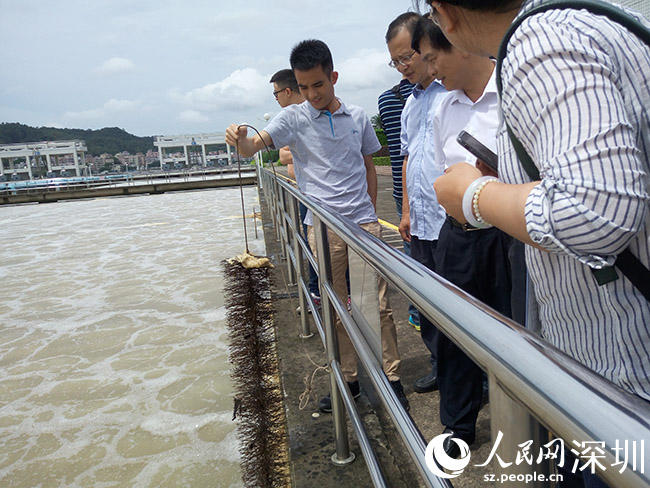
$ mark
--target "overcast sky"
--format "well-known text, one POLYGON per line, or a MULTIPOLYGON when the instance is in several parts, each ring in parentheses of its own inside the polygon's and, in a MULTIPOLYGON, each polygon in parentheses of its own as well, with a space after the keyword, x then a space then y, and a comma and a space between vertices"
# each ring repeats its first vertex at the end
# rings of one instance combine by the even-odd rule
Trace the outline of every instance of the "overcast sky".
POLYGON ((399 73, 386 65, 390 59, 383 40, 387 25, 399 14, 411 8, 411 0, 381 0, 370 2, 351 0, 316 1, 256 0, 247 2, 208 0, 0 0, 0 122, 18 122, 30 125, 93 129, 116 126, 140 136, 208 132, 222 132, 230 122, 248 122, 256 126, 264 126, 263 114, 276 114, 278 109, 268 80, 275 71, 289 66, 288 60, 291 47, 307 37, 324 40, 332 50, 335 68, 340 74, 336 94, 346 102, 360 105, 371 115, 377 114, 377 95, 399 81, 399 73))

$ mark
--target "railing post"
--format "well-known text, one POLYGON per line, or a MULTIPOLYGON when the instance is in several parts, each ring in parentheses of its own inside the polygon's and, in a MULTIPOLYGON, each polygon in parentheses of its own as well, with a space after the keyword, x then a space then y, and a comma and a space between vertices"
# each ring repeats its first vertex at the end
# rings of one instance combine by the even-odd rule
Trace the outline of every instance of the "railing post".
POLYGON ((307 318, 307 314, 308 306, 302 284, 303 280, 302 272, 303 272, 305 261, 302 248, 300 244, 300 236, 298 230, 301 226, 300 215, 298 200, 292 196, 291 201, 290 210, 291 216, 296 228, 293 241, 294 247, 294 252, 296 260, 296 282, 298 285, 298 297, 301 310, 300 319, 302 332, 300 337, 304 339, 312 337, 313 335, 310 330, 309 322, 307 318))
POLYGON ((267 188, 267 203, 268 203, 274 229, 276 233, 276 241, 277 239, 277 216, 276 212, 277 194, 277 188, 275 180, 269 177, 267 188))
MULTIPOLYGON (((318 217, 314 215, 313 221, 317 251, 317 257, 321 287, 321 308, 326 340, 326 351, 329 365, 333 362, 340 363, 337 337, 335 328, 334 309, 331 303, 330 298, 323 285, 326 283, 332 286, 332 278, 331 263, 326 225, 320 221, 318 217)), ((335 435, 336 451, 331 458, 332 462, 337 465, 345 465, 350 463, 355 459, 355 455, 350 450, 343 404, 336 380, 335 373, 330 371, 330 388, 332 411, 335 435)))
POLYGON ((265 180, 262 186, 261 187, 262 193, 264 197, 267 202, 267 205, 271 205, 268 203, 269 201, 269 184, 267 175, 264 171, 261 174, 262 179, 265 180))
POLYGON ((295 236, 292 234, 291 227, 285 216, 287 213, 287 197, 284 188, 280 188, 280 214, 282 225, 286 239, 284 243, 286 260, 287 262, 288 278, 288 285, 294 285, 296 282, 296 275, 290 255, 290 247, 293 238, 295 241, 295 236))
MULTIPOLYGON (((500 441, 498 450, 504 459, 511 458, 513 454, 518 452, 522 443, 533 440, 532 446, 541 446, 547 442, 547 432, 529 412, 526 408, 512 398, 500 384, 493 374, 488 374, 489 382, 491 435, 492 443, 496 442, 499 431, 503 434, 500 441)), ((537 488, 549 488, 555 484, 549 481, 550 465, 548 460, 541 460, 532 464, 524 462, 518 465, 514 464, 508 468, 508 474, 529 476, 533 481, 525 485, 537 488), (544 475, 545 482, 538 480, 540 474, 544 475)), ((499 485, 508 488, 517 488, 521 486, 521 481, 505 481, 499 485)), ((537 452, 534 448, 531 452, 537 452)))
MULTIPOLYGON (((279 190, 280 186, 277 180, 278 179, 274 179, 273 185, 274 189, 273 210, 275 228, 276 236, 276 242, 280 242, 281 240, 280 222, 279 205, 279 190)), ((281 245, 281 258, 284 259, 284 249, 281 245)))
POLYGON ((283 207, 284 209, 284 190, 279 184, 277 187, 277 204, 276 208, 277 214, 277 224, 278 240, 280 243, 280 256, 282 260, 288 260, 288 256, 286 250, 286 244, 284 235, 282 231, 285 229, 284 222, 283 207))
MULTIPOLYGON (((256 206, 253 206, 253 215, 254 225, 255 235, 255 239, 258 239, 257 219, 257 217, 256 206)), ((259 192, 259 187, 258 190, 259 192)))

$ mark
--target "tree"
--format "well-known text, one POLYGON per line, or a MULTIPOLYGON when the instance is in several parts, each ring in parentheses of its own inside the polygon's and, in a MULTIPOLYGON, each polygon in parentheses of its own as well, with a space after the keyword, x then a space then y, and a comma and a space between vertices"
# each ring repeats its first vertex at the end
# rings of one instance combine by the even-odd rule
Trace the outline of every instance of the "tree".
POLYGON ((0 144, 19 143, 42 141, 50 141, 80 139, 86 142, 89 154, 96 155, 103 153, 115 153, 126 150, 130 153, 145 152, 153 147, 153 137, 140 137, 130 134, 123 129, 115 127, 96 130, 72 129, 62 129, 50 127, 42 127, 36 128, 17 123, 0 123, 0 144))
POLYGON ((379 129, 383 131, 384 127, 383 128, 383 123, 379 114, 376 114, 371 117, 371 122, 375 130, 379 129))
POLYGON ((262 154, 262 159, 264 163, 271 161, 271 162, 275 162, 279 160, 279 150, 273 150, 269 151, 264 151, 262 154))
POLYGON ((387 137, 383 129, 379 128, 375 128, 375 132, 377 137, 379 141, 382 146, 387 146, 388 142, 387 137))

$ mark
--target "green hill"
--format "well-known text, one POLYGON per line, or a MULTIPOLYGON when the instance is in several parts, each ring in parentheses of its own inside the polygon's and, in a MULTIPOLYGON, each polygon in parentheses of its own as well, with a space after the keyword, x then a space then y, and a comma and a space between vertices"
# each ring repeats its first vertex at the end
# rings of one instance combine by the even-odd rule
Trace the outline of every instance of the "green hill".
POLYGON ((127 151, 132 154, 139 152, 146 153, 148 149, 153 149, 153 137, 140 137, 130 134, 124 130, 116 127, 104 128, 97 130, 69 129, 62 129, 50 127, 32 127, 18 123, 0 123, 0 144, 80 139, 85 141, 88 149, 88 153, 96 156, 104 153, 115 154, 122 151, 127 151))

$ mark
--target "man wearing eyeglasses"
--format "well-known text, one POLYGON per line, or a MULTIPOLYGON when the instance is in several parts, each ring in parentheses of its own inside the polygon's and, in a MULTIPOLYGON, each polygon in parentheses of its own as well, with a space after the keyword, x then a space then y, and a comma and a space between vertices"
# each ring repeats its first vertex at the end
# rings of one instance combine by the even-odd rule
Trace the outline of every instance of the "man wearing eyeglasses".
MULTIPOLYGON (((299 104, 305 101, 304 96, 300 93, 296 79, 291 69, 284 69, 277 72, 271 77, 270 81, 273 85, 273 94, 279 105, 283 108, 295 104, 299 104)), ((293 159, 290 151, 288 147, 284 147, 279 150, 279 158, 280 164, 287 166, 287 170, 289 177, 295 179, 295 174, 293 166, 293 159)))
MULTIPOLYGON (((435 81, 431 68, 411 46, 413 31, 421 15, 411 12, 399 16, 389 25, 386 35, 387 46, 391 57, 390 66, 395 68, 412 83, 416 84, 411 95, 407 100, 401 116, 401 150, 404 160, 402 171, 403 179, 403 199, 402 216, 399 228, 402 239, 411 243, 411 257, 430 269, 434 270, 433 254, 436 247, 438 235, 445 218, 444 210, 439 206, 434 193, 431 189, 434 180, 443 173, 434 164, 433 136, 431 129, 434 112, 442 95, 446 93, 444 87, 435 81)), ((420 331, 422 339, 431 354, 431 371, 414 382, 415 392, 423 393, 437 389, 437 348, 438 330, 426 317, 420 316, 420 331)))
MULTIPOLYGON (((412 92, 414 85, 402 75, 401 81, 389 89, 381 93, 378 98, 378 111, 381 122, 382 128, 386 136, 390 159, 393 188, 393 197, 395 201, 397 213, 397 218, 401 221, 403 203, 402 186, 403 177, 402 176, 403 156, 401 152, 401 117, 406 101, 412 92)), ((410 303, 408 309, 408 321, 419 333, 420 329, 418 310, 410 303)), ((403 241, 404 253, 410 256, 410 242, 403 241)))
MULTIPOLYGON (((299 104, 305 101, 304 97, 300 92, 294 73, 290 68, 277 71, 271 78, 269 82, 273 84, 273 94, 279 105, 283 108, 295 104, 299 104)), ((308 286, 310 295, 309 297, 317 307, 320 307, 321 300, 318 284, 318 277, 313 267, 309 263, 309 282, 308 286)), ((286 146, 279 149, 279 160, 280 164, 287 166, 287 173, 290 178, 295 179, 295 175, 293 158, 289 147, 286 146)), ((307 212, 306 206, 300 202, 299 209, 303 228, 304 236, 307 237, 307 226, 304 222, 307 212)), ((299 306, 296 311, 301 313, 302 311, 299 306)), ((307 312, 312 313, 309 307, 307 312)))

